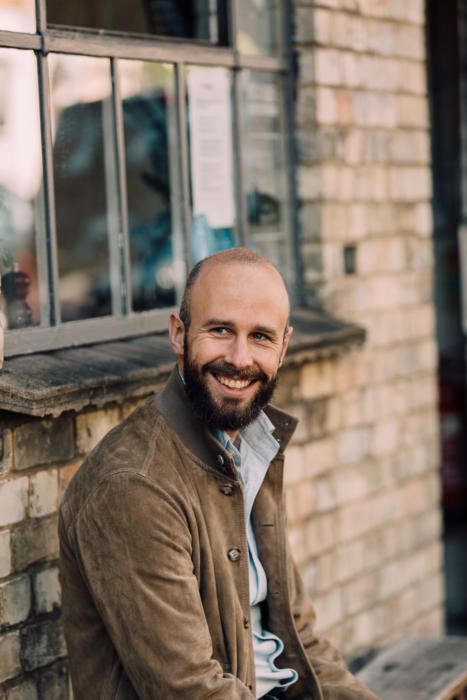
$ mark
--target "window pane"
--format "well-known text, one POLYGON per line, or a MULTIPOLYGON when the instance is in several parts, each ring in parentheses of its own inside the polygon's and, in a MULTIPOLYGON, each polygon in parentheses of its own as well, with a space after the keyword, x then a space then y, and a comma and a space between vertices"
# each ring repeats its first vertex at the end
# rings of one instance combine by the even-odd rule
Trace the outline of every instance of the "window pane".
POLYGON ((114 220, 115 193, 114 138, 111 98, 110 66, 108 59, 74 56, 52 55, 50 63, 51 87, 53 114, 53 146, 59 276, 59 296, 63 321, 100 316, 111 313, 108 230, 110 222, 114 220))
POLYGON ((192 224, 192 254, 195 262, 214 252, 235 246, 234 236, 235 214, 233 183, 231 81, 230 71, 222 68, 189 67, 187 73, 189 128, 189 137, 193 223, 192 224))
POLYGON ((237 41, 237 47, 240 52, 247 55, 274 55, 278 53, 280 48, 279 31, 279 0, 238 0, 239 11, 237 41))
POLYGON ((165 36, 206 40, 214 42, 218 41, 217 12, 217 3, 212 0, 195 0, 180 2, 180 0, 137 0, 133 3, 126 0, 81 0, 81 2, 65 2, 61 0, 47 0, 47 15, 49 24, 59 24, 79 27, 121 31, 129 33, 145 33, 165 36))
POLYGON ((35 12, 35 0, 0 0, 0 30, 23 32, 29 33, 36 31, 35 12))
POLYGON ((178 301, 185 274, 183 237, 179 214, 179 200, 177 185, 174 104, 174 67, 147 61, 132 61, 120 60, 119 68, 124 124, 129 228, 133 302, 133 310, 138 311, 174 305, 178 301))
POLYGON ((289 254, 287 241, 285 207, 286 203, 286 180, 284 150, 281 131, 281 102, 277 76, 269 73, 247 71, 242 74, 243 113, 244 117, 244 179, 246 190, 248 221, 251 246, 276 264, 287 279, 289 254))
POLYGON ((42 180, 42 166, 36 60, 31 52, 4 49, 0 49, 0 170, 0 264, 3 297, 0 301, 0 313, 6 326, 11 329, 37 325, 40 321, 40 306, 36 248, 36 239, 40 225, 39 196, 42 180))

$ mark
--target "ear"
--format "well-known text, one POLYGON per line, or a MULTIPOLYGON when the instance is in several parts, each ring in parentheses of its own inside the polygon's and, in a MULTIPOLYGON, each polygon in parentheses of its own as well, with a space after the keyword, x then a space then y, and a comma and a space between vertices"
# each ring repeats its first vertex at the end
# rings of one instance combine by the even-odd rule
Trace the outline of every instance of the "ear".
POLYGON ((291 336, 293 331, 293 327, 289 326, 285 335, 281 352, 279 363, 279 367, 282 365, 285 354, 286 353, 289 342, 291 336))
POLYGON ((172 347, 177 355, 183 356, 184 350, 184 345, 185 329, 184 325, 179 316, 177 312, 172 312, 169 319, 169 336, 172 347))

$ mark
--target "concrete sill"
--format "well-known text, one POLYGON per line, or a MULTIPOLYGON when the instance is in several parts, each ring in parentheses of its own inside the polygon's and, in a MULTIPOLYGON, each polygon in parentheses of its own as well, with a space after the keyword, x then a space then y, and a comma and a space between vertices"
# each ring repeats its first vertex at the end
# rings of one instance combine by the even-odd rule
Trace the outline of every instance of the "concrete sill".
MULTIPOLYGON (((69 410, 78 411, 87 406, 101 406, 107 403, 147 395, 160 389, 174 363, 175 357, 169 343, 167 334, 151 334, 127 339, 8 358, 5 362, 3 372, 0 378, 0 410, 36 416, 57 415, 69 410)), ((294 331, 285 364, 296 364, 342 353, 347 349, 365 342, 365 332, 362 328, 336 319, 317 311, 297 309, 290 315, 294 331)))

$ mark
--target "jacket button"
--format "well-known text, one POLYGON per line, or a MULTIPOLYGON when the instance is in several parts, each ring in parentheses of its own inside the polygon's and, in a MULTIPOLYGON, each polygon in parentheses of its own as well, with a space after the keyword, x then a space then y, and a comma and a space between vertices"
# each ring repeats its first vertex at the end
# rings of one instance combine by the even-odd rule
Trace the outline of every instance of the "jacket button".
POLYGON ((233 485, 227 482, 222 484, 219 488, 220 491, 225 495, 231 495, 233 491, 233 485))
POLYGON ((223 466, 224 464, 224 459, 222 455, 220 454, 218 455, 217 456, 217 461, 220 466, 223 466))
POLYGON ((243 618, 243 625, 245 629, 248 629, 249 627, 249 618, 245 616, 243 618))
POLYGON ((236 547, 235 547, 228 549, 228 558, 233 562, 235 562, 239 560, 241 556, 241 552, 240 548, 236 547))

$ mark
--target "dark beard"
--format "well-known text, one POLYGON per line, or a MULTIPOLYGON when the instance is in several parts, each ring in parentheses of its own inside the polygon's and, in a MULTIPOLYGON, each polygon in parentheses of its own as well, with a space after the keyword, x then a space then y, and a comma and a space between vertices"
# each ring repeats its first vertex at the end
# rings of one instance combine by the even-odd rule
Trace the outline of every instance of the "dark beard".
POLYGON ((266 374, 259 369, 249 368, 238 370, 231 365, 222 361, 213 361, 202 366, 200 371, 190 360, 188 342, 185 334, 184 353, 184 371, 185 389, 195 414, 211 430, 217 429, 226 431, 242 429, 254 421, 266 404, 270 401, 277 383, 277 374, 269 380, 266 374), (208 372, 228 377, 234 377, 241 379, 257 380, 259 384, 255 395, 248 405, 241 407, 237 405, 238 399, 225 397, 221 406, 217 404, 210 394, 205 377, 208 372))

